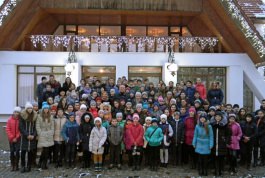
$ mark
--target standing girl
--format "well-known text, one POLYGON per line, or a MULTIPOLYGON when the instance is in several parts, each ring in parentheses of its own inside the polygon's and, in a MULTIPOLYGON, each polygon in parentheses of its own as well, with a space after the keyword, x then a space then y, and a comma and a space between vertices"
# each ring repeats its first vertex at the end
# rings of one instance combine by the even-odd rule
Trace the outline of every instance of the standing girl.
POLYGON ((93 153, 93 157, 94 161, 95 171, 102 171, 102 159, 104 151, 104 147, 103 146, 107 138, 107 132, 105 128, 105 127, 102 126, 102 122, 101 118, 97 117, 94 121, 95 127, 92 129, 89 141, 89 151, 93 153))
POLYGON ((194 136, 192 144, 195 149, 195 151, 198 155, 199 165, 198 163, 199 169, 199 175, 202 176, 208 176, 208 170, 207 172, 208 166, 208 155, 210 155, 212 147, 213 147, 213 133, 212 126, 208 124, 207 117, 207 115, 206 114, 202 114, 201 116, 200 114, 199 122, 196 126, 194 133, 194 136))
POLYGON ((21 135, 21 173, 28 172, 31 170, 32 157, 33 153, 33 149, 35 149, 36 145, 36 138, 37 134, 36 127, 36 121, 38 116, 36 112, 34 110, 33 112, 33 107, 31 103, 26 103, 25 108, 26 109, 22 111, 21 115, 21 119, 19 123, 19 128, 21 135), (26 152, 28 157, 27 162, 27 166, 26 163, 26 152))
POLYGON ((8 119, 6 127, 6 132, 8 137, 10 148, 10 157, 12 169, 12 171, 16 171, 18 170, 18 166, 20 154, 19 155, 20 147, 20 137, 19 124, 21 108, 19 107, 15 107, 13 111, 13 115, 8 119))
POLYGON ((36 122, 36 128, 38 136, 38 143, 37 148, 41 148, 42 149, 41 156, 39 162, 40 167, 43 169, 47 169, 47 162, 49 154, 49 147, 53 146, 54 144, 53 135, 54 137, 54 121, 52 115, 51 117, 50 109, 49 105, 46 104, 42 106, 42 111, 38 118, 36 122))

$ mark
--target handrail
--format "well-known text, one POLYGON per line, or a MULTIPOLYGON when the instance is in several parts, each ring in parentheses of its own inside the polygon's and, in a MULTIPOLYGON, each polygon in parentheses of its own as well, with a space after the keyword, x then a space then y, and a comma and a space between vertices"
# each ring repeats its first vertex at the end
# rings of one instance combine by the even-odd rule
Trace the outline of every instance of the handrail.
POLYGON ((263 39, 254 26, 250 21, 247 16, 246 18, 244 11, 241 8, 239 4, 234 1, 236 0, 218 0, 231 17, 236 23, 238 27, 245 36, 256 51, 262 59, 265 60, 265 43, 263 39))
POLYGON ((14 9, 18 3, 22 1, 23 0, 5 0, 2 6, 1 5, 0 14, 0 27, 2 26, 4 21, 7 17, 14 9))

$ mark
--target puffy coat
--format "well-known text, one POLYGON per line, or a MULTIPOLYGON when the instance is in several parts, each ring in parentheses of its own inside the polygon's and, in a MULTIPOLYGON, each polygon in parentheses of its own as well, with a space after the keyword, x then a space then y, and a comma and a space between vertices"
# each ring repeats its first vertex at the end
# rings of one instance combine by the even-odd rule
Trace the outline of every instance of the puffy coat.
POLYGON ((67 120, 66 117, 58 118, 58 116, 55 120, 54 118, 54 141, 59 142, 60 142, 64 141, 63 137, 61 132, 62 132, 63 127, 67 120))
POLYGON ((71 144, 75 144, 79 141, 80 141, 79 129, 79 125, 76 122, 76 121, 71 122, 69 119, 64 125, 61 133, 65 142, 71 144))
POLYGON ((162 129, 163 136, 164 134, 164 139, 165 139, 162 144, 163 147, 168 147, 170 145, 166 146, 168 145, 165 145, 165 141, 168 142, 173 135, 173 130, 171 126, 167 121, 164 123, 162 123, 161 120, 158 126, 162 129))
POLYGON ((123 137, 123 128, 120 126, 119 125, 115 126, 111 125, 108 129, 107 133, 108 137, 108 142, 109 140, 110 144, 114 145, 118 145, 122 143, 123 137))
POLYGON ((160 146, 162 141, 164 137, 163 138, 163 133, 161 128, 157 126, 149 126, 144 135, 145 139, 151 147, 152 146, 160 146))
POLYGON ((50 122, 44 121, 42 116, 41 118, 40 114, 36 122, 36 128, 38 136, 38 142, 37 147, 40 148, 45 147, 49 147, 53 145, 54 145, 54 138, 53 140, 54 134, 54 121, 52 116, 50 116, 50 122))
POLYGON ((142 126, 138 123, 139 124, 134 125, 136 124, 131 124, 127 129, 128 132, 127 132, 125 144, 126 144, 126 149, 131 149, 132 145, 133 147, 135 142, 136 144, 136 146, 143 146, 143 139, 144 131, 142 126))
POLYGON ((237 123, 235 122, 231 124, 230 123, 229 127, 231 131, 231 142, 228 147, 230 149, 235 150, 239 150, 240 148, 239 142, 241 139, 242 135, 242 131, 240 125, 237 123))
POLYGON ((206 98, 206 88, 203 83, 199 83, 201 84, 196 84, 195 87, 196 91, 198 91, 200 95, 200 96, 204 101, 206 98))
POLYGON ((194 87, 187 87, 185 91, 187 97, 188 97, 190 101, 193 101, 194 100, 194 96, 195 92, 196 91, 194 87))
POLYGON ((242 135, 242 142, 244 141, 244 137, 250 137, 250 139, 248 143, 253 144, 254 144, 254 142, 256 139, 258 131, 257 128, 256 124, 254 122, 250 122, 250 123, 246 121, 242 121, 244 122, 241 122, 240 127, 241 125, 242 135))
POLYGON ((18 143, 20 141, 20 137, 19 122, 20 118, 21 120, 20 115, 17 119, 12 116, 8 119, 6 127, 6 131, 8 138, 9 142, 13 142, 13 138, 14 140, 16 137, 18 143))
POLYGON ((216 156, 225 156, 227 153, 227 145, 229 145, 231 141, 231 132, 229 128, 228 129, 227 121, 228 120, 223 118, 218 124, 215 119, 211 120, 211 124, 213 129, 214 137, 214 146, 212 150, 213 154, 216 156))
POLYGON ((89 143, 91 132, 93 128, 93 126, 90 122, 86 122, 85 123, 84 118, 82 118, 80 126, 80 134, 82 142, 82 146, 84 151, 89 150, 89 143))
POLYGON ((207 94, 207 98, 210 104, 210 106, 214 106, 218 104, 218 105, 222 103, 224 97, 223 93, 221 89, 212 89, 210 90, 209 90, 207 94))
POLYGON ((211 149, 213 148, 213 140, 214 142, 213 136, 213 132, 212 127, 209 123, 208 128, 208 134, 206 134, 206 131, 203 124, 202 123, 198 123, 200 124, 197 124, 194 132, 194 136, 192 145, 195 147, 195 152, 200 154, 207 155, 211 153, 211 149))
POLYGON ((89 141, 89 151, 93 153, 94 154, 103 154, 104 152, 104 148, 103 146, 107 138, 107 134, 106 127, 105 129, 102 125, 100 128, 96 127, 95 127, 92 129, 89 141))
POLYGON ((180 120, 178 121, 177 121, 175 119, 170 122, 173 132, 173 134, 172 138, 173 144, 177 145, 178 144, 184 143, 185 130, 184 127, 184 122, 180 120), (176 126, 177 122, 179 123, 178 124, 176 129, 176 126))
POLYGON ((34 149, 36 149, 36 139, 37 135, 36 126, 36 121, 38 117, 37 113, 34 110, 33 112, 33 116, 31 121, 30 121, 28 113, 27 114, 26 110, 23 110, 21 113, 21 118, 19 124, 19 128, 21 135, 21 151, 30 151, 34 149), (29 140, 26 138, 30 135, 34 136, 34 138, 33 140, 29 140))
POLYGON ((193 120, 196 118, 189 117, 187 118, 186 118, 184 123, 185 131, 185 143, 188 145, 192 145, 193 138, 194 136, 194 132, 196 125, 195 123, 197 123, 193 120))
POLYGON ((261 147, 265 147, 265 119, 261 119, 263 120, 258 121, 259 123, 257 127, 258 127, 258 132, 257 136, 259 143, 261 147))

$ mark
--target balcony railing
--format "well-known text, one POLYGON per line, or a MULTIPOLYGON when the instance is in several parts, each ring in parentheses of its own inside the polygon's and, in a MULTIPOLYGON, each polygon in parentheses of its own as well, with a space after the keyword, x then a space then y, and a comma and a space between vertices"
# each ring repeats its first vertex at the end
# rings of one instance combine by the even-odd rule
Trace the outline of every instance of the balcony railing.
POLYGON ((73 48, 75 51, 94 52, 166 52, 172 49, 175 52, 192 52, 207 53, 221 52, 221 46, 218 42, 218 38, 214 37, 172 37, 168 36, 164 37, 140 36, 92 36, 50 35, 33 35, 26 38, 22 50, 28 51, 69 51, 73 48))
POLYGON ((57 8, 80 9, 105 9, 128 10, 150 10, 155 11, 159 10, 170 11, 187 11, 198 12, 202 11, 202 0, 39 0, 39 3, 41 7, 46 8, 57 8))
POLYGON ((23 0, 5 0, 2 5, 1 7, 0 5, 0 27, 1 27, 8 15, 11 13, 18 3, 22 1, 23 0))

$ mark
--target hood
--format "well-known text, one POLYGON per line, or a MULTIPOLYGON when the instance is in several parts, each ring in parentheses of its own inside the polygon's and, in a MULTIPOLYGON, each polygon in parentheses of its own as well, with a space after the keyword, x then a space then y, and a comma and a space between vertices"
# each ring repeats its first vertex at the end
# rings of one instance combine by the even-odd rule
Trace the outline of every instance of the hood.
MULTIPOLYGON (((23 110, 21 113, 21 118, 25 120, 28 120, 28 112, 27 114, 26 110, 23 110)), ((36 111, 33 110, 33 121, 36 121, 38 116, 36 112, 36 111)))
POLYGON ((94 119, 92 114, 90 112, 86 112, 82 114, 81 118, 81 122, 84 122, 85 124, 85 115, 89 115, 90 116, 90 120, 89 123, 93 122, 94 119))
MULTIPOLYGON (((223 117, 219 124, 221 126, 225 126, 228 122, 226 117, 223 117)), ((210 124, 215 125, 217 124, 217 122, 214 117, 214 115, 210 120, 210 124)))

